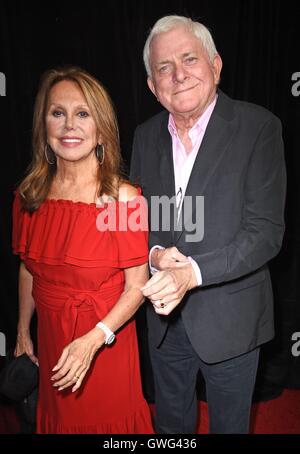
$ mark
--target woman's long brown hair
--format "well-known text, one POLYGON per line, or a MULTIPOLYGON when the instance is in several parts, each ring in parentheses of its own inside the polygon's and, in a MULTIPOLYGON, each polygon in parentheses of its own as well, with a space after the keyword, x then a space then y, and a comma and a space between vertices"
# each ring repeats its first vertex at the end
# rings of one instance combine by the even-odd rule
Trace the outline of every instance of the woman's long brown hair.
POLYGON ((33 157, 26 176, 18 187, 21 198, 23 209, 32 212, 38 209, 47 197, 56 171, 56 164, 51 165, 47 161, 45 155, 45 148, 47 144, 46 125, 45 120, 48 104, 50 89, 59 82, 66 80, 76 82, 82 91, 96 124, 98 136, 100 133, 105 150, 105 156, 103 164, 98 168, 98 197, 104 194, 117 198, 119 185, 122 180, 121 173, 122 158, 121 160, 118 126, 112 102, 107 92, 100 82, 85 71, 77 67, 68 67, 48 70, 42 77, 35 103, 33 121, 33 133, 32 137, 33 157))

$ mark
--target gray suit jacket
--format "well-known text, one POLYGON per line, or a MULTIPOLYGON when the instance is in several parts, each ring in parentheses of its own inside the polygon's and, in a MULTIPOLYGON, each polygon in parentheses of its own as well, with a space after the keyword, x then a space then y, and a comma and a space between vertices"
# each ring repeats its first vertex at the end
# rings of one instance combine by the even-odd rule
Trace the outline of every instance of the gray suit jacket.
MULTIPOLYGON (((284 210, 286 178, 280 120, 265 109, 252 104, 233 100, 219 90, 217 103, 209 122, 190 177, 185 196, 204 196, 204 219, 197 218, 195 203, 192 219, 198 223, 203 221, 204 235, 201 241, 188 241, 189 233, 184 228, 180 232, 172 225, 168 231, 151 229, 149 247, 158 244, 167 247, 174 245, 184 254, 193 258, 199 265, 203 281, 202 285, 188 293, 179 307, 187 333, 194 348, 205 362, 212 363, 228 359, 246 352, 271 339, 274 335, 272 286, 267 264, 280 250, 284 229, 284 210)), ((138 127, 135 134, 131 166, 131 180, 142 187, 143 195, 147 198, 150 210, 155 196, 174 196, 175 192, 171 137, 168 131, 168 112, 164 111, 138 127)), ((149 333, 155 343, 159 345, 165 333, 169 317, 158 316, 149 303, 148 312, 149 333)))

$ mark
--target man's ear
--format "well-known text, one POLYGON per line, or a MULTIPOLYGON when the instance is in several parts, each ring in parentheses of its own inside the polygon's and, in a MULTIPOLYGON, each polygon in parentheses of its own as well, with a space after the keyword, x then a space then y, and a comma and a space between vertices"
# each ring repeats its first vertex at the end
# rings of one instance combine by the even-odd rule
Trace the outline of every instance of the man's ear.
POLYGON ((214 76, 216 85, 218 84, 220 80, 220 76, 222 68, 223 62, 222 64, 222 60, 219 54, 217 54, 216 56, 215 54, 213 65, 214 76))
POLYGON ((147 79, 147 83, 149 88, 154 95, 156 97, 157 97, 155 87, 151 78, 149 76, 147 79))

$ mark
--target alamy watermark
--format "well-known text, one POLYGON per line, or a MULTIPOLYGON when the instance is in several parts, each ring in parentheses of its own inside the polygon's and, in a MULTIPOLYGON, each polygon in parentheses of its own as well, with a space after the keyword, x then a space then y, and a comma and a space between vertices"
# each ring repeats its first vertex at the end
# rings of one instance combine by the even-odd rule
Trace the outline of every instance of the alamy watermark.
POLYGON ((293 96, 296 97, 300 96, 300 72, 296 72, 292 74, 291 80, 295 82, 292 86, 291 91, 293 96))
POLYGON ((6 77, 4 73, 2 72, 0 72, 0 96, 6 96, 6 77))
POLYGON ((300 356, 300 332, 296 332, 292 334, 291 340, 296 342, 292 345, 292 347, 291 351, 293 356, 296 357, 300 356))
POLYGON ((4 333, 2 332, 0 332, 0 356, 6 356, 6 337, 4 333))
POLYGON ((98 231, 125 231, 129 230, 134 232, 139 231, 147 231, 148 229, 152 232, 168 232, 172 231, 179 232, 185 232, 185 242, 201 242, 204 236, 204 196, 185 196, 180 211, 177 209, 175 196, 171 198, 165 195, 161 196, 152 196, 151 201, 150 218, 148 215, 148 207, 146 199, 142 196, 138 196, 131 200, 125 203, 116 203, 113 198, 105 202, 100 198, 97 204, 98 208, 104 208, 99 213, 97 217, 96 224, 98 231), (151 224, 148 227, 148 218, 151 224))

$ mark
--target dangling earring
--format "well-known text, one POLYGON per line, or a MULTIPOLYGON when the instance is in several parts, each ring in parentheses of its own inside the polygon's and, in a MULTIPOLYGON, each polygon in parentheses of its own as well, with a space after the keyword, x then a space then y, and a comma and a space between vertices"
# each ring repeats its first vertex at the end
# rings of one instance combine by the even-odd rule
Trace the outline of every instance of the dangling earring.
POLYGON ((95 151, 96 152, 96 156, 98 160, 100 165, 102 165, 104 161, 105 155, 105 148, 103 144, 97 144, 95 151), (101 159, 100 157, 101 155, 101 159))
POLYGON ((57 162, 56 161, 55 155, 53 151, 48 144, 46 144, 44 150, 45 157, 48 164, 51 165, 53 165, 57 162), (51 150, 51 152, 54 156, 54 160, 52 161, 50 160, 48 156, 48 151, 51 150))

